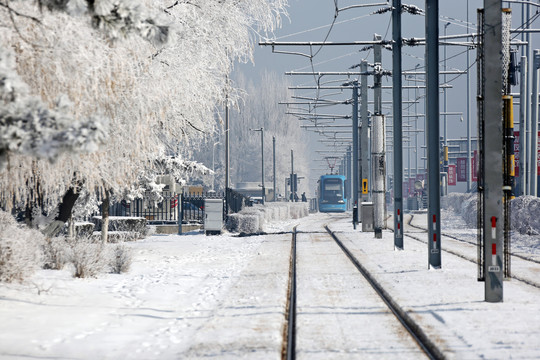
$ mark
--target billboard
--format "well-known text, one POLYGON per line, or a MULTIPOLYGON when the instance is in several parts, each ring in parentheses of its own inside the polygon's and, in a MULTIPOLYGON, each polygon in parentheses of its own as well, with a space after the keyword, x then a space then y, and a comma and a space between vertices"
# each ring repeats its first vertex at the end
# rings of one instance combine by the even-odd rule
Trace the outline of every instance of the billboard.
MULTIPOLYGON (((520 132, 518 131, 514 131, 514 135, 515 139, 514 138, 515 169, 515 177, 519 176, 519 164, 520 154, 519 150, 520 138, 520 132)), ((540 176, 540 130, 539 132, 538 144, 537 165, 537 175, 540 176)))
POLYGON ((448 165, 448 185, 450 186, 454 186, 457 184, 456 173, 456 165, 448 165))

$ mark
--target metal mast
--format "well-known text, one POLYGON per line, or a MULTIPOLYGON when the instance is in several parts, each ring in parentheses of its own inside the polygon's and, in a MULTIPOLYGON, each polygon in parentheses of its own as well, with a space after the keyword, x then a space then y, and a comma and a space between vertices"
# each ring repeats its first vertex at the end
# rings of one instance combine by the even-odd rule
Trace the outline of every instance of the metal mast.
MULTIPOLYGON (((440 224, 440 195, 439 136, 439 94, 438 90, 439 74, 439 60, 438 45, 439 29, 438 25, 439 11, 438 0, 426 0, 426 67, 427 73, 426 84, 427 88, 426 99, 426 113, 427 117, 426 121, 427 133, 428 201, 428 238, 429 266, 435 268, 441 268, 441 247, 440 224)), ((503 167, 498 167, 499 171, 503 167)))
MULTIPOLYGON (((394 244, 396 249, 403 249, 403 196, 402 192, 403 187, 402 183, 403 179, 402 148, 402 72, 402 65, 401 50, 402 46, 401 33, 401 0, 393 0, 392 20, 393 38, 392 52, 393 64, 392 80, 393 82, 393 152, 394 174, 393 179, 394 201, 394 244)), ((438 80, 435 88, 438 94, 438 80)))

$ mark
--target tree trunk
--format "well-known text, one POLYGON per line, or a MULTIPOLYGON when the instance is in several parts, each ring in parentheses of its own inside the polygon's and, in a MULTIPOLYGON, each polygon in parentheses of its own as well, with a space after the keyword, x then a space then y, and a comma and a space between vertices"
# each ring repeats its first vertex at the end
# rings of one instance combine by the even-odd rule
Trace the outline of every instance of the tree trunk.
POLYGON ((69 216, 71 217, 68 220, 68 236, 70 239, 74 239, 75 237, 75 224, 73 218, 73 216, 69 216))
POLYGON ((54 220, 45 228, 42 232, 45 236, 50 238, 56 236, 61 230, 64 225, 69 219, 74 205, 79 196, 79 191, 78 193, 77 188, 71 187, 65 194, 61 202, 58 207, 58 213, 54 220))
POLYGON ((110 202, 109 193, 106 189, 103 201, 101 207, 102 205, 102 228, 101 239, 103 244, 107 243, 108 239, 109 214, 109 210, 110 202))

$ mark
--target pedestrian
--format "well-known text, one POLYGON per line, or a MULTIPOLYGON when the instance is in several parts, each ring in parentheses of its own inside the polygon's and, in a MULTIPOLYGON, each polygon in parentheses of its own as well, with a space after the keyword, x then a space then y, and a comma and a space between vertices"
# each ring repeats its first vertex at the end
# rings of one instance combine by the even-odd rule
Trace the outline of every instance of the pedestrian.
POLYGON ((305 193, 304 191, 301 195, 301 198, 302 202, 307 202, 307 198, 305 193))

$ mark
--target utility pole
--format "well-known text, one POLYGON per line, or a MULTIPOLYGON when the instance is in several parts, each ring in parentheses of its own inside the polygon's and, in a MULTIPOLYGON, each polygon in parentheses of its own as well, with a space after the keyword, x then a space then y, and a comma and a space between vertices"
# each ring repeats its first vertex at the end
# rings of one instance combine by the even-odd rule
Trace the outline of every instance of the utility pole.
POLYGON ((520 125, 519 148, 519 152, 520 156, 519 161, 520 194, 521 195, 526 195, 530 192, 528 190, 527 171, 527 161, 528 163, 527 154, 527 109, 527 84, 528 76, 527 72, 528 68, 526 56, 521 56, 520 71, 520 125))
MULTIPOLYGON (((229 161, 229 114, 228 99, 228 95, 226 96, 225 113, 225 185, 226 193, 230 187, 230 181, 229 170, 230 166, 229 161)), ((228 209, 227 212, 228 214, 228 209)))
POLYGON ((292 201, 294 201, 294 188, 296 184, 293 184, 294 178, 294 160, 293 151, 291 148, 291 166, 290 185, 290 189, 291 193, 292 201))
MULTIPOLYGON (((402 140, 402 66, 401 50, 402 48, 401 29, 401 0, 393 0, 392 19, 392 32, 393 36, 392 53, 393 69, 392 73, 393 89, 393 159, 394 167, 393 172, 394 208, 394 247, 401 250, 404 248, 403 239, 403 193, 402 195, 403 187, 402 140)), ((436 90, 438 96, 438 80, 437 78, 436 90)), ((436 40, 438 45, 438 35, 436 40)))
MULTIPOLYGON (((371 183, 374 214, 374 232, 375 238, 382 238, 382 231, 385 226, 385 187, 386 167, 384 143, 384 129, 385 119, 382 113, 382 45, 374 45, 373 49, 374 63, 374 116, 372 117, 371 160, 371 183)), ((379 35, 375 33, 373 41, 378 42, 383 38, 379 35)))
MULTIPOLYGON (((471 142, 471 123, 470 100, 470 49, 468 46, 466 56, 467 68, 466 79, 467 87, 466 92, 467 102, 466 100, 467 108, 467 158, 466 171, 467 191, 470 191, 472 186, 472 181, 471 142)), ((467 33, 469 33, 469 0, 467 0, 466 7, 467 5, 466 15, 467 29, 467 33)))
POLYGON ((484 252, 485 266, 485 301, 490 302, 503 302, 503 265, 502 261, 504 216, 503 211, 503 177, 501 173, 503 166, 502 146, 503 142, 503 108, 501 92, 503 88, 502 75, 503 70, 501 57, 502 51, 502 0, 484 0, 484 13, 482 24, 483 39, 481 45, 481 50, 484 64, 480 76, 483 86, 483 101, 479 104, 483 117, 479 119, 483 133, 478 135, 482 141, 481 174, 483 178, 481 196, 483 200, 483 225, 484 252), (485 135, 489 133, 489 138, 485 135))
POLYGON ((273 201, 275 202, 277 201, 277 197, 276 178, 276 139, 274 135, 273 137, 273 201))
POLYGON ((532 89, 531 114, 531 153, 530 164, 531 170, 530 193, 531 196, 537 196, 538 166, 538 109, 539 101, 538 103, 539 77, 538 70, 540 66, 540 50, 535 50, 533 55, 532 80, 533 78, 532 89))
POLYGON ((362 179, 363 184, 367 181, 367 192, 362 191, 362 202, 366 202, 369 201, 370 193, 370 185, 368 181, 370 172, 369 167, 370 135, 368 108, 368 76, 367 71, 368 65, 366 60, 362 60, 360 65, 361 79, 361 89, 360 94, 361 98, 360 107, 360 114, 362 122, 360 139, 361 149, 361 173, 360 179, 362 179))
MULTIPOLYGON (((439 145, 440 140, 439 123, 439 58, 438 47, 439 29, 438 25, 439 13, 439 7, 438 0, 426 0, 426 68, 427 72, 426 83, 427 90, 426 97, 426 118, 427 138, 428 184, 428 245, 429 267, 436 268, 441 268, 441 247, 440 224, 440 180, 439 145)), ((502 169, 502 163, 498 170, 502 169)), ((500 96, 500 86, 499 88, 499 98, 500 96)))
POLYGON ((358 218, 359 204, 358 205, 360 187, 359 186, 359 181, 358 177, 359 175, 358 136, 358 124, 359 126, 358 117, 358 83, 355 81, 353 81, 352 98, 352 127, 353 147, 353 226, 356 230, 356 226, 359 222, 358 218), (354 209, 356 207, 356 212, 354 209))
POLYGON ((262 203, 264 206, 265 200, 265 194, 266 196, 265 189, 265 182, 264 161, 264 128, 262 127, 258 129, 249 129, 252 131, 260 131, 261 133, 261 161, 262 191, 262 203))

